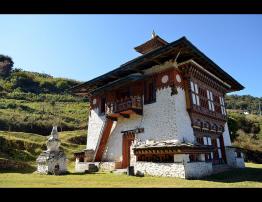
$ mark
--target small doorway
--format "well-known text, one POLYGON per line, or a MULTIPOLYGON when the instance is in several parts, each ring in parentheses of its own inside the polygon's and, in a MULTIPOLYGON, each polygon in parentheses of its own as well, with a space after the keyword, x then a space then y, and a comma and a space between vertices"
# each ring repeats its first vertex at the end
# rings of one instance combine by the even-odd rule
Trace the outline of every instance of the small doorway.
POLYGON ((122 154, 123 156, 122 164, 122 168, 128 168, 126 167, 130 166, 130 148, 132 144, 132 143, 135 139, 135 134, 133 133, 124 133, 123 136, 122 154))
POLYGON ((220 135, 219 137, 212 139, 212 145, 213 145, 215 150, 214 151, 213 163, 214 165, 221 164, 225 164, 227 163, 226 158, 224 144, 223 135, 220 135))

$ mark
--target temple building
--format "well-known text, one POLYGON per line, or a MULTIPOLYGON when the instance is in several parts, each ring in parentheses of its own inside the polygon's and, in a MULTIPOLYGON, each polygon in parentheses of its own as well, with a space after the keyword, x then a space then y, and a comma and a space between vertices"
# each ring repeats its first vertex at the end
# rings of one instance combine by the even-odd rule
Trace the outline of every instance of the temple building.
POLYGON ((244 87, 199 50, 185 37, 169 43, 153 32, 151 39, 134 48, 142 55, 107 73, 75 87, 71 89, 72 94, 89 97, 90 106, 87 141, 86 149, 75 154, 76 160, 75 171, 82 172, 86 171, 91 163, 95 164, 101 169, 108 170, 123 169, 133 166, 135 173, 139 172, 150 175, 189 178, 197 178, 211 174, 224 168, 237 167, 244 167, 243 154, 233 147, 232 148, 227 121, 226 105, 224 99, 226 93, 242 90, 244 87))

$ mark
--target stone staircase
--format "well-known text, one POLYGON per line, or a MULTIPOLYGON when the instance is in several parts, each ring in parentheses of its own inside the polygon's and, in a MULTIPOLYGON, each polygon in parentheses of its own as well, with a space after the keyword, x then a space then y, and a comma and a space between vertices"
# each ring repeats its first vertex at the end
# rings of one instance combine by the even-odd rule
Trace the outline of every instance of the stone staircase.
POLYGON ((213 174, 224 172, 233 169, 226 164, 221 164, 219 165, 213 165, 213 174))

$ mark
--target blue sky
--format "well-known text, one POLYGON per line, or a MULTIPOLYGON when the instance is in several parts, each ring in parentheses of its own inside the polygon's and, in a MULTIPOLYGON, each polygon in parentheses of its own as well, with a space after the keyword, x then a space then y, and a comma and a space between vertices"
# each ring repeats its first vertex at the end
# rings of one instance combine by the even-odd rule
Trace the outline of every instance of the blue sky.
POLYGON ((1 28, 0 35, 0 54, 8 55, 12 57, 16 67, 26 70, 50 74, 56 77, 64 77, 82 81, 86 81, 109 71, 130 60, 139 55, 133 48, 150 39, 153 28, 157 34, 169 42, 176 40, 184 35, 195 45, 223 69, 245 86, 245 90, 238 92, 237 95, 249 94, 262 98, 262 15, 0 15, 1 28))

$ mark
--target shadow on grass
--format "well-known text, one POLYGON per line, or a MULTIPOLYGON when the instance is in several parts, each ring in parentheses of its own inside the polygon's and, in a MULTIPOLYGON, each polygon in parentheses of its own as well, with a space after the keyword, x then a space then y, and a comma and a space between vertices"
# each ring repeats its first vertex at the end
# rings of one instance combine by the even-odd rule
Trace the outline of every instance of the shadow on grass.
POLYGON ((254 182, 258 182, 262 183, 262 169, 258 168, 245 168, 241 169, 234 169, 220 173, 214 174, 210 176, 201 179, 201 180, 217 182, 228 183, 244 182, 245 181, 254 182))
POLYGON ((36 171, 36 168, 32 166, 28 166, 27 168, 22 168, 24 169, 18 168, 12 168, 0 169, 0 173, 16 173, 27 174, 32 173, 36 171))

